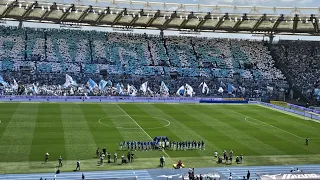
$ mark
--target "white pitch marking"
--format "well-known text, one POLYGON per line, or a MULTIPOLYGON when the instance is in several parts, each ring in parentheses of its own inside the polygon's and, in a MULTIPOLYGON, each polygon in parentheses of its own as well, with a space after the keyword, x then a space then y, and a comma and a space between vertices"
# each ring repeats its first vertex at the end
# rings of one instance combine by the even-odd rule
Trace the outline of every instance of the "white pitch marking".
MULTIPOLYGON (((119 117, 128 116, 126 115, 121 115, 117 116, 113 116, 107 117, 103 117, 98 120, 99 124, 103 125, 104 126, 111 127, 119 129, 141 129, 139 128, 129 128, 118 126, 110 126, 105 124, 101 122, 101 120, 112 117, 119 117)), ((151 115, 151 118, 155 119, 159 119, 167 122, 167 124, 163 126, 159 127, 147 128, 144 129, 159 129, 168 127, 171 123, 169 120, 162 118, 156 117, 152 117, 151 115)), ((137 116, 140 117, 148 117, 146 116, 137 116)))
MULTIPOLYGON (((116 104, 118 108, 124 112, 138 127, 152 140, 153 140, 151 136, 136 122, 130 115, 117 104, 116 104)), ((162 150, 165 155, 169 158, 171 159, 171 157, 163 150, 162 150)))
MULTIPOLYGON (((291 135, 299 138, 304 139, 304 138, 297 135, 289 132, 287 131, 272 125, 259 120, 251 117, 248 118, 251 118, 261 122, 262 123, 266 125, 277 129, 291 135)), ((248 117, 245 117, 246 122, 248 117)))

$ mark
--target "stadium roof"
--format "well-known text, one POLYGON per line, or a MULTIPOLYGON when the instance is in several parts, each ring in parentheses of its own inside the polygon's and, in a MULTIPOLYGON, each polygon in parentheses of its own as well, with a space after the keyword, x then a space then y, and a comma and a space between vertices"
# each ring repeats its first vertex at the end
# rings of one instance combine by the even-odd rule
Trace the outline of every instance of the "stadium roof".
POLYGON ((320 35, 319 31, 320 15, 320 8, 301 8, 279 7, 259 7, 220 5, 180 4, 174 3, 152 2, 113 0, 92 1, 92 5, 88 5, 83 3, 79 0, 75 2, 66 4, 61 2, 18 0, 0 0, 0 18, 3 20, 12 20, 62 24, 66 22, 86 26, 126 27, 135 28, 162 29, 179 30, 188 30, 204 32, 261 33, 290 34, 320 35))

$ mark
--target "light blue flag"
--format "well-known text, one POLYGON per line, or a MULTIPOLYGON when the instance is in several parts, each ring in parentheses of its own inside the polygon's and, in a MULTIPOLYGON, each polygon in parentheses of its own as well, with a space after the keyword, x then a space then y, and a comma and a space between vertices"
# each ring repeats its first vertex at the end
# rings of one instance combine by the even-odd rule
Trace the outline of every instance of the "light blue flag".
POLYGON ((94 88, 98 87, 98 85, 90 78, 87 83, 88 86, 91 92, 94 88))
POLYGON ((32 92, 36 94, 40 93, 39 92, 37 87, 34 83, 32 87, 32 92))
POLYGON ((99 88, 102 92, 107 84, 107 81, 103 80, 102 79, 99 83, 99 88))
POLYGON ((117 85, 117 93, 121 95, 122 93, 122 88, 120 84, 118 82, 117 85))
POLYGON ((160 89, 160 93, 166 96, 170 95, 169 94, 169 89, 163 81, 161 83, 160 89))
POLYGON ((8 83, 4 81, 3 77, 0 75, 0 83, 4 86, 8 86, 9 84, 8 83))
POLYGON ((107 86, 112 87, 113 84, 112 83, 109 79, 107 82, 107 86))
POLYGON ((232 94, 232 92, 233 88, 231 87, 233 87, 231 83, 228 83, 228 93, 231 94, 232 94))

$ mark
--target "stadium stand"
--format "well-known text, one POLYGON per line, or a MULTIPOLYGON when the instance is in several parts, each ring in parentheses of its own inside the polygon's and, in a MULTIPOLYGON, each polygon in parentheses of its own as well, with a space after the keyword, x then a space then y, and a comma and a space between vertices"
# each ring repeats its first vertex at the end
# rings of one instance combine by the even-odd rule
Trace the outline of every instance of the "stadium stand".
POLYGON ((278 58, 276 58, 279 63, 281 70, 286 74, 288 78, 291 82, 293 86, 299 90, 303 95, 309 99, 313 99, 314 95, 314 89, 320 88, 320 53, 319 42, 301 41, 279 41, 279 42, 273 49, 273 50, 278 58))
MULTIPOLYGON (((170 94, 174 94, 180 86, 188 83, 193 87, 197 96, 204 95, 198 87, 201 82, 206 81, 210 90, 209 95, 219 95, 218 88, 222 86, 226 92, 220 95, 228 97, 228 83, 232 84, 232 97, 264 97, 274 99, 280 99, 283 91, 289 88, 285 77, 280 70, 275 67, 273 59, 268 49, 263 42, 228 39, 215 39, 199 37, 175 36, 167 36, 163 38, 159 36, 142 34, 110 33, 91 31, 56 29, 34 29, 30 28, 20 29, 9 27, 0 27, 0 68, 4 78, 11 82, 15 79, 21 84, 30 84, 35 83, 41 86, 55 86, 64 84, 66 72, 70 75, 80 84, 85 84, 90 77, 97 82, 104 78, 100 74, 100 70, 107 70, 107 76, 114 84, 119 83, 125 84, 129 83, 139 87, 143 82, 148 81, 150 89, 154 92, 158 92, 161 81, 165 82, 170 90, 170 94), (30 69, 30 75, 21 74, 21 67, 30 69), (174 79, 170 78, 170 73, 177 73, 178 77, 174 79)), ((316 47, 314 53, 318 53, 316 47)), ((291 51, 295 51, 292 46, 291 51)))

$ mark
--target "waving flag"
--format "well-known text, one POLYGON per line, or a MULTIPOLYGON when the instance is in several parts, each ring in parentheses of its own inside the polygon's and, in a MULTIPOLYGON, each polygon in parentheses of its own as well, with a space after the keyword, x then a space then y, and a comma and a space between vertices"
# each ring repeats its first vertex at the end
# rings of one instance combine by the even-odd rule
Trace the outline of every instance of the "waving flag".
POLYGON ((36 94, 40 93, 39 92, 37 87, 34 83, 32 86, 32 92, 36 94))
POLYGON ((16 91, 17 89, 18 91, 18 84, 14 78, 13 80, 14 82, 12 86, 12 89, 16 91))
POLYGON ((73 80, 73 78, 67 74, 66 75, 66 80, 63 86, 63 88, 67 88, 71 85, 75 85, 76 87, 77 83, 73 80))
POLYGON ((99 83, 99 90, 103 91, 106 85, 107 85, 107 81, 103 80, 102 79, 99 83))
POLYGON ((147 92, 148 88, 148 81, 144 82, 140 87, 140 90, 144 92, 145 94, 147 92))
POLYGON ((162 95, 169 96, 169 89, 163 81, 162 80, 160 88, 160 92, 162 95))
POLYGON ((273 92, 273 90, 274 88, 270 86, 267 86, 267 91, 269 92, 273 92))
POLYGON ((226 86, 221 80, 220 82, 220 87, 221 87, 225 88, 226 86))
POLYGON ((0 75, 0 84, 2 84, 4 86, 8 86, 8 83, 4 81, 3 77, 0 75))
POLYGON ((90 78, 87 83, 88 86, 91 92, 94 88, 98 87, 98 85, 90 78))
POLYGON ((127 89, 129 96, 136 96, 137 92, 137 90, 133 85, 129 85, 128 83, 127 88, 127 89))
POLYGON ((112 87, 113 84, 112 83, 109 79, 107 82, 107 86, 112 87))
POLYGON ((177 90, 176 94, 180 96, 184 96, 185 91, 185 87, 183 86, 182 86, 177 90))
POLYGON ((232 84, 230 83, 228 83, 228 93, 231 94, 232 94, 232 84))
POLYGON ((204 94, 208 94, 209 93, 209 89, 206 83, 204 82, 203 82, 198 86, 201 87, 202 85, 202 93, 204 94))
POLYGON ((118 82, 117 85, 117 92, 120 96, 121 95, 123 91, 122 92, 122 88, 120 84, 118 82))
POLYGON ((186 95, 189 95, 191 98, 193 95, 193 88, 188 84, 186 84, 185 87, 186 95))

